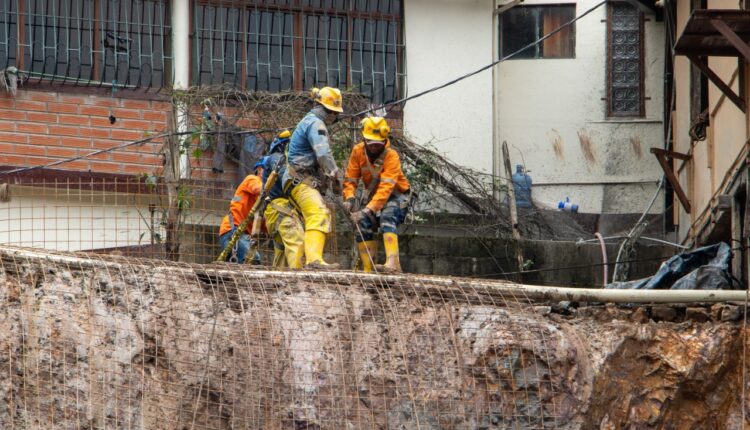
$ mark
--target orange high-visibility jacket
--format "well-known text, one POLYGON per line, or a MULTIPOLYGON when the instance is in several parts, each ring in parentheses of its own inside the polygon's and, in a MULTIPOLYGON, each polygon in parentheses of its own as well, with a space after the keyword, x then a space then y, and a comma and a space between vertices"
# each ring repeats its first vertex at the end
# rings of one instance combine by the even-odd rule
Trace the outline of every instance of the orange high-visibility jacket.
MULTIPOLYGON (((261 178, 255 175, 248 175, 238 187, 230 204, 230 208, 235 226, 239 225, 247 216, 262 191, 262 182, 261 178)), ((223 219, 220 228, 220 236, 230 231, 232 227, 230 226, 228 214, 223 219)), ((252 222, 246 227, 246 233, 250 234, 252 230, 252 222)))
POLYGON ((410 185, 402 170, 399 154, 389 146, 391 141, 387 141, 384 151, 378 158, 371 163, 366 152, 365 143, 361 142, 354 146, 351 154, 346 172, 346 177, 343 191, 344 199, 354 198, 358 181, 362 178, 366 190, 368 190, 374 178, 379 178, 379 183, 366 207, 376 213, 381 210, 388 200, 394 189, 399 192, 409 191, 410 185))

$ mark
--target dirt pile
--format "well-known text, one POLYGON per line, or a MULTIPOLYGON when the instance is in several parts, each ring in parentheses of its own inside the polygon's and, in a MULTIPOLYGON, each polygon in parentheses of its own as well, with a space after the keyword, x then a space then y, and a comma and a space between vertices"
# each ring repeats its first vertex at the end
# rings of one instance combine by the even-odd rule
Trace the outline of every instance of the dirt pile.
POLYGON ((706 311, 707 321, 686 320, 684 315, 671 315, 675 322, 654 322, 644 309, 594 308, 571 315, 556 314, 552 308, 493 290, 453 288, 431 283, 427 277, 409 283, 386 277, 353 276, 347 281, 321 273, 281 273, 225 270, 230 266, 192 266, 98 256, 93 260, 66 255, 37 254, 0 248, 2 263, 0 299, 0 428, 242 429, 688 429, 742 429, 743 332, 737 308, 727 307, 706 311))

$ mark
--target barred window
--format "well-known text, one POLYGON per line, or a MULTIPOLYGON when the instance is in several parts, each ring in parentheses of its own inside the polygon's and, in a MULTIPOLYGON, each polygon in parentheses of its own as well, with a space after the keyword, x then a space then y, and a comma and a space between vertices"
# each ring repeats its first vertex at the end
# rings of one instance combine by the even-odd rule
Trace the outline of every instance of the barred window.
POLYGON ((624 116, 641 117, 645 115, 644 98, 644 68, 643 45, 643 17, 641 12, 635 7, 625 2, 613 2, 608 5, 608 64, 607 83, 608 89, 607 100, 608 116, 624 116))
POLYGON ((101 82, 140 88, 160 88, 171 81, 170 13, 168 0, 0 0, 0 68, 14 66, 29 75, 31 81, 68 82, 89 85, 101 82))
POLYGON ((326 85, 351 89, 368 95, 375 105, 397 99, 403 78, 403 47, 401 33, 401 0, 298 0, 252 1, 227 3, 193 0, 192 81, 193 85, 228 83, 248 89, 266 91, 299 90, 326 85))

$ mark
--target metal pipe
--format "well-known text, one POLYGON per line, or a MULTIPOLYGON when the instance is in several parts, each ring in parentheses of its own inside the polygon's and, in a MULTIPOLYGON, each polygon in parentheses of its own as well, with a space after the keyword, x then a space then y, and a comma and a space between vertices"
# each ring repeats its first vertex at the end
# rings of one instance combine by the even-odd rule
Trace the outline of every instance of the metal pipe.
MULTIPOLYGON (((190 86, 189 77, 189 60, 190 54, 189 31, 190 20, 189 10, 190 0, 172 0, 172 27, 173 55, 174 72, 173 87, 176 90, 185 90, 190 86)), ((189 118, 187 117, 186 110, 184 106, 175 105, 175 113, 177 132, 184 132, 188 129, 189 118)), ((186 150, 180 155, 179 178, 189 178, 189 157, 186 150)))
POLYGON ((603 264, 603 283, 602 285, 605 289, 608 282, 608 259, 606 247, 604 240, 602 236, 599 232, 595 232, 595 236, 599 241, 602 254, 603 264))
MULTIPOLYGON (((518 300, 563 301, 626 303, 697 303, 742 302, 746 299, 747 291, 743 290, 637 290, 555 287, 518 284, 509 281, 495 280, 491 281, 421 275, 401 275, 366 273, 347 271, 283 271, 247 269, 238 265, 236 270, 225 269, 225 265, 178 265, 165 267, 175 272, 194 273, 198 270, 209 274, 235 278, 239 276, 246 280, 265 280, 272 278, 283 280, 333 282, 342 285, 361 285, 365 283, 374 283, 384 288, 391 284, 408 284, 415 293, 429 286, 470 291, 472 295, 507 295, 518 300)), ((33 258, 61 264, 83 267, 94 267, 121 270, 126 262, 109 261, 99 254, 92 258, 85 255, 61 254, 11 246, 0 246, 0 253, 13 258, 33 258)))

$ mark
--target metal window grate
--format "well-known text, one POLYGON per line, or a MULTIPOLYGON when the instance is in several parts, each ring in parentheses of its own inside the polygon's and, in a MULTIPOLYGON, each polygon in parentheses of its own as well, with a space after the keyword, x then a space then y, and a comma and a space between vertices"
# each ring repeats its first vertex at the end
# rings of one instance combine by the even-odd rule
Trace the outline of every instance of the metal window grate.
POLYGON ((403 46, 401 42, 401 2, 397 0, 374 1, 366 0, 316 0, 248 2, 243 4, 196 1, 193 10, 193 51, 192 82, 196 85, 227 83, 249 89, 265 91, 300 90, 327 85, 356 90, 368 95, 375 104, 396 100, 403 77, 403 46))
POLYGON ((643 116, 643 33, 642 16, 638 9, 626 3, 610 3, 609 8, 609 70, 608 77, 609 87, 608 108, 610 116, 643 116))
POLYGON ((110 85, 134 88, 161 88, 171 80, 171 52, 170 37, 171 31, 169 2, 164 0, 135 0, 131 1, 107 0, 0 0, 0 68, 14 66, 27 73, 32 81, 63 83, 67 82, 85 85, 110 85))

